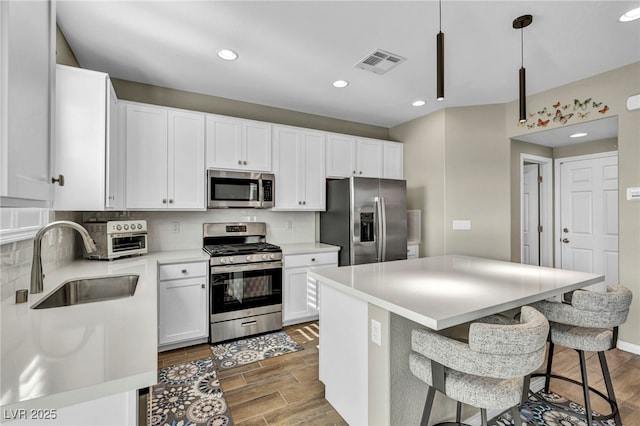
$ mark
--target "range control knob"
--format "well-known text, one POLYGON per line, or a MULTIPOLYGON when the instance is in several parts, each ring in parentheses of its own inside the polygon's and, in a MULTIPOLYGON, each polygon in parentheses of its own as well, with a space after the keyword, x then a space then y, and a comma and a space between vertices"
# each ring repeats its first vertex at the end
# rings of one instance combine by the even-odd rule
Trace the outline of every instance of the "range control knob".
POLYGON ((275 257, 275 254, 271 254, 270 257, 270 259, 275 259, 276 255, 275 257))
POLYGON ((137 224, 137 228, 140 229, 142 229, 142 224, 137 224))
POLYGON ((124 225, 124 230, 128 230, 129 229, 129 225, 127 224, 124 225))
POLYGON ((268 259, 268 255, 267 254, 263 254, 262 257, 263 260, 267 260, 268 259))
POLYGON ((229 258, 228 259, 229 263, 234 263, 235 261, 236 260, 232 257, 231 257, 229 258))
POLYGON ((247 256, 246 259, 247 261, 251 261, 252 259, 252 257, 251 256, 247 256))
POLYGON ((118 231, 122 229, 122 226, 121 225, 117 225, 116 228, 118 231))

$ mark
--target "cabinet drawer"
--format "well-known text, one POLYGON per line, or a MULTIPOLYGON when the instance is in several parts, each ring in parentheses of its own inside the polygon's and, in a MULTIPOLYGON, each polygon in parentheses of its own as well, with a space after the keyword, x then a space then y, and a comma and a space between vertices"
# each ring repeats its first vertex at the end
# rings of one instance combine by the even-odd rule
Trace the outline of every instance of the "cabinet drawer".
POLYGON ((208 273, 208 262, 196 262, 192 263, 188 263, 164 265, 160 265, 159 280, 172 280, 176 279, 197 277, 206 276, 208 273))
POLYGON ((337 252, 325 252, 323 253, 312 253, 293 255, 286 255, 284 258, 284 268, 288 268, 308 266, 312 266, 332 264, 337 264, 338 262, 337 252))

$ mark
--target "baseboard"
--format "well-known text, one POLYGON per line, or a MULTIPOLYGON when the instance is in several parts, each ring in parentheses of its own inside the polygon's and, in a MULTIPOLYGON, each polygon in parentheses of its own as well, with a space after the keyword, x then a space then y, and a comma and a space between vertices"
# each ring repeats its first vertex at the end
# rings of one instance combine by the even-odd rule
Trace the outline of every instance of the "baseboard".
POLYGON ((617 344, 617 348, 624 351, 632 353, 638 355, 640 355, 640 345, 637 345, 630 343, 618 340, 617 344))
MULTIPOLYGON (((530 388, 534 393, 540 391, 544 387, 545 377, 536 377, 531 379, 530 388)), ((481 425, 481 415, 479 411, 476 414, 464 420, 463 419, 463 423, 474 426, 475 425, 481 425)), ((498 410, 487 410, 487 418, 491 419, 499 415, 506 410, 496 409, 498 410)))

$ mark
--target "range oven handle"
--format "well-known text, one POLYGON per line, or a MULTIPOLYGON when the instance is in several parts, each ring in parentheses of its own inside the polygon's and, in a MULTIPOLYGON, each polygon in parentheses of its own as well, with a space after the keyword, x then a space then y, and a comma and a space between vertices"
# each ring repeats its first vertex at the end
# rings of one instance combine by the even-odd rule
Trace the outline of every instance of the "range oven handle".
POLYGON ((278 261, 279 262, 267 262, 250 264, 234 265, 229 265, 211 266, 211 274, 227 273, 234 272, 240 272, 261 270, 282 269, 282 262, 278 261))

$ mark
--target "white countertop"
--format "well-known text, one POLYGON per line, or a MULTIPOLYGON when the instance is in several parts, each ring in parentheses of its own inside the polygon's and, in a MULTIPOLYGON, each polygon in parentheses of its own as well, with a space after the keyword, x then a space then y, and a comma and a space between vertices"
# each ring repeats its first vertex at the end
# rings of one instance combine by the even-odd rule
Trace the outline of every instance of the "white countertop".
POLYGON ((449 255, 444 256, 340 267, 319 267, 310 269, 308 274, 319 281, 432 329, 439 330, 514 308, 603 281, 603 275, 548 268, 465 256, 449 255))
POLYGON ((28 303, 16 304, 13 297, 5 299, 0 306, 1 315, 0 404, 5 409, 58 408, 106 396, 149 386, 157 382, 157 278, 158 264, 199 261, 206 261, 210 258, 200 249, 153 253, 138 257, 106 261, 79 260, 63 268, 49 272, 45 265, 44 293, 29 294, 28 303), (55 308, 33 310, 29 308, 66 280, 120 274, 140 274, 134 297, 55 308))
POLYGON ((281 244, 280 246, 284 255, 306 254, 309 253, 334 252, 338 252, 341 248, 340 247, 323 243, 315 242, 310 242, 308 243, 303 243, 281 244))

